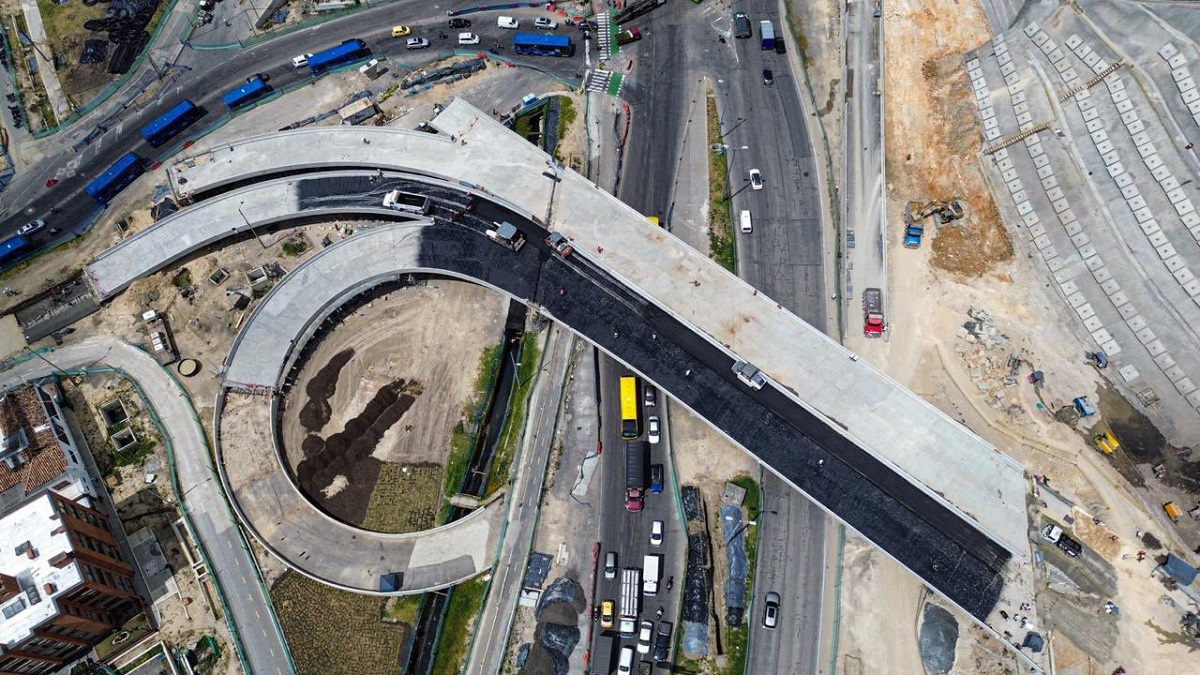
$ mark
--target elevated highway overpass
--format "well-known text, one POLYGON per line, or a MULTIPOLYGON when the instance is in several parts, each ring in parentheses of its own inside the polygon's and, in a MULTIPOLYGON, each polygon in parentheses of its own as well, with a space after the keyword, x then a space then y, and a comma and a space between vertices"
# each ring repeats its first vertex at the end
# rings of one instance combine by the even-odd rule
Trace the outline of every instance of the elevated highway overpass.
MULTIPOLYGON (((1029 556, 1025 510, 1027 484, 1020 465, 770 300, 572 172, 548 170, 548 157, 466 104, 455 101, 433 123, 440 135, 386 129, 330 128, 276 134, 245 140, 181 162, 169 170, 178 194, 197 203, 101 255, 86 271, 98 295, 111 296, 133 281, 218 240, 260 226, 340 212, 378 218, 379 181, 416 180, 477 206, 470 212, 435 215, 433 225, 390 225, 366 229, 328 250, 357 245, 391 264, 397 274, 422 269, 481 281, 541 309, 651 379, 785 479, 981 621, 991 613, 1007 580, 1018 578, 1029 556), (510 219, 528 234, 532 243, 514 255, 481 235, 489 220, 510 219), (567 262, 553 256, 540 243, 540 223, 547 222, 574 241, 578 254, 567 262), (757 392, 740 385, 729 368, 737 357, 752 362, 768 375, 772 384, 757 392), (498 254, 521 281, 486 277, 498 254)), ((296 343, 270 342, 284 346, 251 378, 238 364, 236 347, 227 365, 227 386, 280 383, 296 343)), ((238 341, 252 340, 258 317, 272 315, 291 274, 257 309, 238 341)), ((338 276, 333 295, 370 282, 368 278, 338 276)), ((322 311, 315 298, 302 315, 312 318, 322 311)), ((309 265, 320 265, 322 254, 292 273, 300 279, 309 265)), ((283 331, 304 339, 304 328, 293 325, 283 331)))

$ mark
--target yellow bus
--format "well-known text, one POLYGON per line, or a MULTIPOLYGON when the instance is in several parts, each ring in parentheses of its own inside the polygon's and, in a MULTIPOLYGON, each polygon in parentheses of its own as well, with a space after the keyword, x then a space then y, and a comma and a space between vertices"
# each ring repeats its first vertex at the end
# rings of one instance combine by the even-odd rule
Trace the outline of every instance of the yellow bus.
POLYGON ((637 377, 621 377, 620 384, 621 435, 622 439, 635 439, 641 435, 639 420, 639 410, 637 390, 637 377))

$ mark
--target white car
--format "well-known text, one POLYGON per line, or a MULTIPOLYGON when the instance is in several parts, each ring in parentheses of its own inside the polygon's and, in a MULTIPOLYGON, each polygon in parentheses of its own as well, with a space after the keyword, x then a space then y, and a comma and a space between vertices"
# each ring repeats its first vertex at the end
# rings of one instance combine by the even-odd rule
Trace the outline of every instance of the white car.
POLYGON ((16 235, 26 235, 41 229, 45 226, 45 221, 41 219, 37 219, 18 228, 16 235))
POLYGON ((660 443, 660 422, 658 416, 652 416, 648 418, 648 439, 650 443, 655 444, 660 443))
POLYGON ((308 60, 314 55, 311 53, 306 53, 297 56, 293 58, 292 63, 295 68, 300 68, 304 67, 308 64, 308 60))
POLYGON ((618 675, 631 675, 635 656, 633 648, 626 645, 621 648, 617 671, 618 675))
POLYGON ((764 185, 762 178, 761 173, 758 169, 749 169, 749 178, 752 190, 759 191, 763 189, 764 185))
POLYGON ((458 45, 476 45, 480 43, 480 37, 476 34, 469 32, 462 32, 458 34, 458 45))
POLYGON ((406 42, 406 49, 411 50, 416 50, 428 48, 430 44, 429 40, 425 38, 409 38, 406 42))
POLYGON ((555 20, 543 17, 539 17, 535 19, 534 24, 535 28, 550 30, 556 30, 559 24, 555 20))
POLYGON ((650 542, 651 546, 658 547, 662 545, 664 537, 664 521, 660 520, 654 520, 652 523, 652 528, 650 536, 650 542))
POLYGON ((637 652, 643 654, 649 653, 653 637, 654 623, 648 620, 643 620, 640 625, 640 629, 637 644, 637 652))

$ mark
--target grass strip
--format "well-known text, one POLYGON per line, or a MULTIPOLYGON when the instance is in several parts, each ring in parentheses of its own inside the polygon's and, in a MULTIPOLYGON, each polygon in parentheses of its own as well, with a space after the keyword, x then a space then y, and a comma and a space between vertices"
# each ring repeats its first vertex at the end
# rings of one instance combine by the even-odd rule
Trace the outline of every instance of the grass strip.
POLYGON ((514 455, 527 416, 529 400, 535 376, 540 365, 540 349, 537 342, 537 336, 526 333, 521 346, 519 367, 514 385, 510 395, 507 416, 492 460, 484 493, 486 497, 507 484, 514 455))
POLYGON ((709 223, 710 257, 731 272, 736 274, 736 252, 731 223, 731 199, 729 193, 728 168, 720 126, 720 119, 715 96, 710 85, 706 90, 706 110, 707 146, 711 149, 709 153, 709 223))
POLYGON ((466 658, 474 623, 482 607, 488 583, 484 577, 477 577, 456 586, 451 590, 446 614, 436 648, 434 660, 431 670, 431 675, 458 675, 466 658))

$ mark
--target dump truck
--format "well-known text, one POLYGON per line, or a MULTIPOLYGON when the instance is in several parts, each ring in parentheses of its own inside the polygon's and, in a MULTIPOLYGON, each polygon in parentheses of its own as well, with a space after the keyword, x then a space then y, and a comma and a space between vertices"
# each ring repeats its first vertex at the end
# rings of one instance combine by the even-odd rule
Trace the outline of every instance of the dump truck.
POLYGON ((1181 517, 1182 513, 1181 509, 1173 502, 1166 502, 1162 507, 1167 516, 1174 522, 1177 521, 1181 517))
POLYGON ((641 511, 647 484, 647 467, 650 454, 650 444, 646 441, 627 441, 625 445, 626 471, 626 509, 633 512, 641 511))
POLYGON ((401 190, 392 190, 385 195, 382 201, 382 206, 388 209, 423 215, 428 215, 432 210, 432 203, 430 199, 422 195, 405 192, 401 190))
POLYGON ((493 223, 496 229, 490 229, 486 231, 486 235, 495 242, 515 252, 519 251, 523 246, 525 242, 525 237, 515 226, 507 222, 502 222, 498 223, 493 223))
POLYGON ((569 258, 573 254, 574 250, 568 239, 560 233, 556 232, 552 232, 545 238, 545 243, 560 256, 565 259, 569 258))
POLYGON ((628 638, 635 637, 637 630, 637 618, 640 607, 640 571, 636 568, 625 568, 622 573, 621 586, 619 600, 619 614, 618 631, 621 637, 628 638))
POLYGON ((880 338, 886 328, 886 324, 883 309, 882 291, 877 288, 866 288, 863 294, 864 336, 871 338, 880 338))

